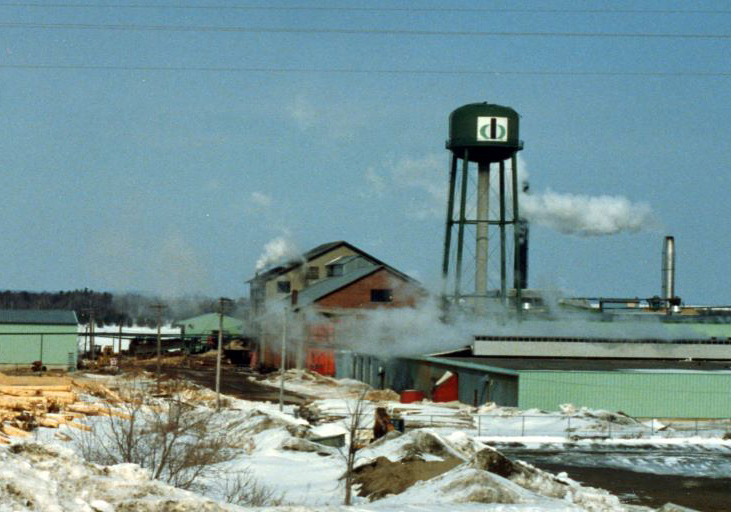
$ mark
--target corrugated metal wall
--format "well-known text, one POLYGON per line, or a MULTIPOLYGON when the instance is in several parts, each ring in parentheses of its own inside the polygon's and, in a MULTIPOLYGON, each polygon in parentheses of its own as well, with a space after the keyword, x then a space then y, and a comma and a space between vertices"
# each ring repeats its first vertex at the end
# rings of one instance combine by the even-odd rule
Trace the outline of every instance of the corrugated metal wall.
POLYGON ((437 363, 412 359, 395 359, 384 361, 371 356, 359 355, 349 352, 339 352, 336 356, 336 378, 353 378, 367 383, 375 388, 386 387, 398 392, 408 389, 415 389, 424 392, 429 399, 435 383, 447 370, 458 375, 459 401, 464 403, 481 405, 490 401, 507 406, 516 406, 518 398, 518 376, 503 375, 472 368, 464 368, 447 362, 437 363))
POLYGON ((29 366, 35 361, 41 360, 48 368, 68 369, 75 370, 77 355, 77 334, 60 334, 63 333, 72 333, 76 330, 76 326, 62 325, 36 325, 0 324, 0 333, 19 333, 15 334, 0 335, 0 365, 11 366, 29 366), (42 335, 37 333, 48 333, 42 335))
POLYGON ((579 407, 583 406, 612 411, 621 411, 632 416, 647 417, 724 418, 731 417, 731 372, 648 372, 634 371, 595 372, 521 371, 518 404, 521 409, 536 408, 552 411, 558 410, 560 404, 571 403, 579 407))

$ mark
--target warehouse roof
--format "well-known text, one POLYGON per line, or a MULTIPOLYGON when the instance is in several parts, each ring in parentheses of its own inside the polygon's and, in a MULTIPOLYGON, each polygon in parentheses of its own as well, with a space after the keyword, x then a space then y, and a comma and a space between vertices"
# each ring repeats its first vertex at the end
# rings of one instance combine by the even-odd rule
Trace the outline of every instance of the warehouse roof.
MULTIPOLYGON (((204 335, 219 330, 219 315, 216 313, 209 313, 178 321, 173 324, 174 327, 185 327, 187 335, 204 335)), ((243 321, 230 316, 223 315, 223 331, 237 334, 241 334, 243 330, 243 321)))
POLYGON ((15 309, 11 310, 0 310, 0 324, 32 324, 55 325, 77 325, 78 323, 75 312, 70 310, 26 310, 15 309))
POLYGON ((470 363, 480 365, 485 365, 518 371, 617 371, 640 370, 666 371, 670 372, 675 370, 710 371, 729 370, 729 361, 669 360, 627 359, 581 359, 559 358, 521 358, 499 357, 442 357, 449 362, 470 363))

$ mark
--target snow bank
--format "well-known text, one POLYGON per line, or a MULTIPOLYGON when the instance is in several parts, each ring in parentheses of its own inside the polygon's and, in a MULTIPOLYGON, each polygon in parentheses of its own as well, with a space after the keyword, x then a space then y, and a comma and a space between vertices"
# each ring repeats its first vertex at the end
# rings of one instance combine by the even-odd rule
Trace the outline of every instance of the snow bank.
POLYGON ((238 507, 218 503, 198 495, 172 487, 150 478, 147 472, 132 464, 123 464, 112 466, 100 466, 84 462, 70 450, 61 447, 32 443, 19 443, 0 451, 0 480, 3 484, 0 488, 0 512, 16 511, 57 512, 72 510, 82 512, 134 511, 143 512, 206 512, 244 510, 238 507))

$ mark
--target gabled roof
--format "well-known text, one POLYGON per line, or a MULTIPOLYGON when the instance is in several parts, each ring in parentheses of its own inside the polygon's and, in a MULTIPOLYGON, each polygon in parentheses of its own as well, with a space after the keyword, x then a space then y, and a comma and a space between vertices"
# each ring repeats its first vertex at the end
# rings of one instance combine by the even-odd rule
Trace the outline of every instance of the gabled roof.
POLYGON ((307 306, 372 274, 376 272, 384 269, 407 281, 412 280, 400 273, 385 265, 372 265, 356 269, 341 276, 331 277, 318 281, 299 292, 297 296, 297 304, 293 307, 297 308, 307 306))
POLYGON ((342 240, 322 244, 302 254, 302 259, 289 262, 272 268, 255 276, 246 282, 262 279, 266 281, 280 275, 284 274, 313 259, 342 246, 346 247, 377 265, 381 265, 385 267, 402 278, 410 282, 416 282, 414 279, 392 267, 355 246, 342 240))
POLYGON ((25 310, 18 309, 8 310, 0 310, 0 324, 19 324, 52 325, 77 325, 78 323, 75 312, 70 310, 33 310, 29 309, 25 310))

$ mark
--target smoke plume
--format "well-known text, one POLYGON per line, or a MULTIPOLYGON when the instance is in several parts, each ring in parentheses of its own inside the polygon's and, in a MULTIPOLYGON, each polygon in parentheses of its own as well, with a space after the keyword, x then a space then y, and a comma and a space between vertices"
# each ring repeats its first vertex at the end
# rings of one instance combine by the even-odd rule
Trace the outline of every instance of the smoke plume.
POLYGON ((553 311, 553 320, 529 319, 519 322, 509 316, 507 311, 493 311, 494 315, 487 317, 456 311, 450 323, 440 320, 444 313, 436 295, 432 295, 414 308, 395 308, 360 311, 358 315, 341 320, 335 327, 335 343, 338 348, 380 357, 386 359, 390 357, 404 357, 436 353, 464 348, 472 343, 475 335, 516 336, 545 336, 626 339, 652 339, 668 341, 683 338, 699 338, 703 336, 688 327, 676 325, 671 328, 653 316, 643 319, 617 319, 613 322, 606 322, 591 313, 570 313, 566 311, 553 311))
POLYGON ((521 213, 532 222, 553 228, 562 233, 583 236, 596 236, 617 234, 623 232, 637 232, 652 224, 651 209, 646 203, 633 203, 623 196, 592 196, 556 193, 549 189, 539 194, 522 194, 520 199, 521 203, 521 213))
POLYGON ((281 235, 266 243, 263 252, 257 261, 255 268, 257 272, 269 266, 290 261, 303 259, 301 253, 294 242, 286 235, 281 235))

